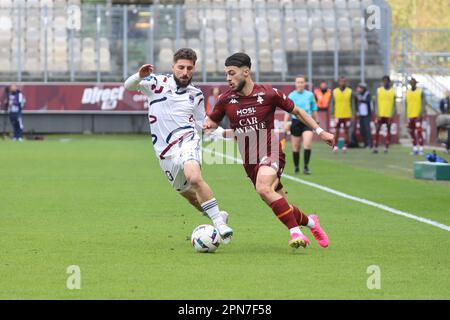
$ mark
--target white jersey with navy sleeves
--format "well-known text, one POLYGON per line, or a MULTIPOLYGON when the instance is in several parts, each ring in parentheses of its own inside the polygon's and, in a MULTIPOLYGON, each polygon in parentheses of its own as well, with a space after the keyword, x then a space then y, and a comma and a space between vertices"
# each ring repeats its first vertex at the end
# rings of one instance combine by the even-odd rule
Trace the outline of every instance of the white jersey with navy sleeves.
POLYGON ((185 87, 177 87, 176 83, 172 75, 157 75, 153 74, 143 79, 137 73, 128 78, 125 82, 125 88, 129 90, 138 90, 147 96, 149 101, 149 107, 148 114, 155 152, 159 158, 166 158, 172 156, 176 145, 181 146, 184 141, 193 140, 199 141, 201 136, 203 124, 205 116, 204 97, 202 91, 198 88, 192 85, 185 87))
POLYGON ((155 151, 160 163, 161 168, 174 189, 181 193, 187 191, 191 187, 184 174, 184 162, 194 160, 201 164, 201 138, 203 123, 205 116, 204 97, 201 90, 191 84, 186 87, 178 87, 172 75, 157 75, 153 74, 143 79, 138 74, 134 74, 126 80, 124 85, 126 89, 140 91, 148 97, 149 103, 148 117, 155 151))

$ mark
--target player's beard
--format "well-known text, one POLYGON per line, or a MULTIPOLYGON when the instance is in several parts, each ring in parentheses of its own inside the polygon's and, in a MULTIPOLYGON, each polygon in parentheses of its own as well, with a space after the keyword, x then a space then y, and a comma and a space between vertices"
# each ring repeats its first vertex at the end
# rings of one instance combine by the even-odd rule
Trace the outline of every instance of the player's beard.
POLYGON ((242 79, 238 84, 234 90, 233 91, 237 92, 241 92, 246 84, 246 80, 244 79, 242 79))
POLYGON ((181 79, 177 78, 174 74, 174 79, 178 87, 186 87, 191 83, 192 79, 192 77, 190 78, 185 79, 181 79))

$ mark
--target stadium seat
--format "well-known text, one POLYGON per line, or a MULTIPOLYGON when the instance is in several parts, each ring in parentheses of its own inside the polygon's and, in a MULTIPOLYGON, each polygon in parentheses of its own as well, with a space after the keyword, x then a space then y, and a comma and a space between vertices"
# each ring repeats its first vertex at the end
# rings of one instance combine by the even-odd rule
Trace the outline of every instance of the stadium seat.
POLYGON ((10 58, 5 56, 0 56, 0 71, 7 72, 13 70, 15 67, 15 65, 12 65, 10 58))
POLYGON ((185 12, 185 26, 186 30, 193 31, 197 31, 201 29, 201 20, 197 15, 197 10, 193 9, 187 9, 185 12))
POLYGON ((169 49, 173 50, 174 48, 173 41, 171 39, 167 38, 161 38, 163 39, 159 40, 159 45, 161 49, 169 49))
POLYGON ((8 16, 0 16, 0 31, 7 31, 11 29, 12 27, 12 21, 10 17, 8 16))
POLYGON ((271 48, 275 49, 274 50, 278 49, 282 47, 282 42, 280 37, 271 37, 271 48))
POLYGON ((336 40, 335 37, 328 37, 327 42, 327 51, 334 51, 335 49, 336 40))
POLYGON ((294 6, 293 2, 291 1, 293 0, 281 0, 280 2, 280 6, 286 8, 288 10, 292 10, 294 6))
POLYGON ((3 8, 9 8, 13 7, 13 1, 11 0, 0 0, 0 7, 3 8))
MULTIPOLYGON (((97 68, 96 57, 96 53, 94 48, 89 46, 84 46, 84 40, 86 39, 83 39, 83 48, 81 54, 81 70, 91 72, 96 70, 97 68)), ((55 60, 59 60, 60 59, 55 56, 55 60)), ((61 56, 61 60, 63 60, 61 56)))
POLYGON ((312 50, 315 51, 326 51, 327 49, 327 45, 326 41, 322 38, 317 38, 313 40, 312 46, 312 50))
POLYGON ((46 6, 49 8, 53 8, 54 2, 53 4, 53 0, 41 0, 40 3, 41 8, 44 8, 46 6))
POLYGON ((273 50, 272 60, 273 62, 273 71, 278 72, 279 72, 283 71, 284 65, 285 54, 283 50, 281 48, 277 48, 273 50))
POLYGON ((233 36, 230 43, 231 49, 234 52, 239 51, 243 49, 243 45, 240 37, 238 36, 233 36))
POLYGON ((239 7, 242 9, 251 9, 253 8, 253 4, 252 0, 240 0, 239 3, 239 7))
POLYGON ((373 4, 373 0, 362 0, 361 5, 363 9, 364 7, 364 9, 373 4))
POLYGON ((361 5, 360 0, 348 0, 347 7, 350 9, 360 9, 361 5))
POLYGON ((173 62, 172 59, 174 53, 172 49, 166 48, 162 48, 164 49, 161 49, 158 55, 158 63, 157 63, 155 68, 158 73, 162 72, 166 72, 170 71, 173 62))
POLYGON ((353 39, 350 35, 348 36, 343 36, 339 38, 339 49, 343 51, 349 51, 353 50, 353 39))
POLYGON ((216 42, 217 43, 227 43, 228 39, 228 33, 226 29, 224 28, 217 28, 219 29, 215 29, 214 34, 214 38, 216 42))
POLYGON ((286 51, 297 51, 298 49, 298 40, 297 42, 295 38, 287 38, 286 41, 285 48, 286 46, 286 51))
POLYGON ((177 41, 175 38, 174 43, 174 47, 176 47, 175 49, 183 48, 187 47, 187 40, 184 38, 179 38, 177 41))
POLYGON ((95 41, 94 39, 90 37, 85 37, 87 38, 83 38, 82 42, 82 46, 83 50, 86 49, 90 49, 95 50, 95 41))
POLYGON ((217 62, 214 60, 210 58, 207 58, 206 61, 206 71, 209 72, 216 72, 218 70, 217 66, 217 62))
POLYGON ((299 7, 305 7, 307 2, 307 0, 293 0, 293 6, 298 8, 299 7))
POLYGON ((347 7, 347 5, 346 0, 334 0, 335 7, 341 9, 346 9, 347 7))
POLYGON ((184 3, 187 8, 190 7, 196 7, 197 5, 197 0, 185 0, 184 3))
POLYGON ((39 8, 40 1, 38 0, 27 0, 26 3, 27 8, 39 8))
POLYGON ((110 53, 109 49, 105 48, 101 48, 100 51, 100 70, 103 72, 107 72, 111 71, 110 57, 110 53))
POLYGON ((187 46, 191 48, 200 48, 201 46, 201 44, 200 39, 196 38, 191 38, 187 40, 187 46))
MULTIPOLYGON (((331 0, 322 0, 321 3, 322 10, 323 9, 334 9, 334 2, 331 0)), ((325 18, 325 15, 324 16, 325 18)))
POLYGON ((350 23, 348 18, 344 17, 340 17, 337 23, 339 31, 340 30, 349 30, 350 28, 350 23))
POLYGON ((27 57, 25 58, 24 71, 29 72, 38 72, 42 71, 43 68, 42 68, 40 59, 37 57, 27 57))
POLYGON ((320 8, 320 4, 319 0, 308 0, 307 2, 307 6, 310 8, 316 9, 320 8))

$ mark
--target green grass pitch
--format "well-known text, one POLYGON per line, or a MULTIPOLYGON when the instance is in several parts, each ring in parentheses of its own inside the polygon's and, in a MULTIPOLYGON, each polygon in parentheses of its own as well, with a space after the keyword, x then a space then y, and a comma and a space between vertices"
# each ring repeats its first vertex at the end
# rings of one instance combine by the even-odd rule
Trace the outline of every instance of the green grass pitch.
MULTIPOLYGON (((192 231, 197 225, 208 222, 171 188, 160 169, 148 136, 50 136, 44 141, 17 143, 0 140, 0 299, 450 299, 450 232, 284 179, 290 201, 308 213, 317 212, 330 238, 330 248, 321 249, 308 230, 304 231, 313 244, 306 249, 292 250, 287 246, 288 232, 256 194, 241 165, 203 165, 204 177, 213 189, 221 207, 230 213, 230 225, 236 230, 232 244, 220 247, 215 254, 196 254, 188 240, 192 231), (66 286, 69 265, 78 265, 81 271, 81 289, 69 290, 66 286), (373 264, 380 268, 380 289, 367 289, 368 269, 373 264)), ((389 154, 372 155, 366 150, 350 150, 348 155, 333 155, 325 145, 316 142, 313 150, 310 176, 298 175, 303 179, 445 224, 450 226, 450 183, 413 180, 411 170, 414 159, 405 148, 394 146, 389 154)), ((288 152, 285 174, 292 174, 291 156, 288 152)))

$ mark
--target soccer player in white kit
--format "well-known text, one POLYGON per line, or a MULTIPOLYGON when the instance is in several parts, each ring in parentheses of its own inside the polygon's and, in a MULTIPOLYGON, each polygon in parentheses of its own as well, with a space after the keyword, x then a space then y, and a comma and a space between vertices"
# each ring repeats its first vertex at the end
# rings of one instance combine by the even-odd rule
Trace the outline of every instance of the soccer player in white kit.
POLYGON ((205 117, 204 96, 200 89, 191 84, 197 58, 195 51, 189 48, 183 48, 174 53, 172 70, 173 74, 167 75, 159 75, 153 74, 154 67, 149 64, 142 65, 138 72, 127 79, 124 85, 127 90, 140 91, 148 97, 149 103, 149 109, 148 114, 155 153, 160 163, 161 168, 174 189, 189 201, 192 205, 211 219, 218 230, 224 243, 228 243, 234 231, 227 225, 228 215, 225 211, 220 211, 218 204, 210 187, 203 179, 201 173, 201 136, 205 117))

